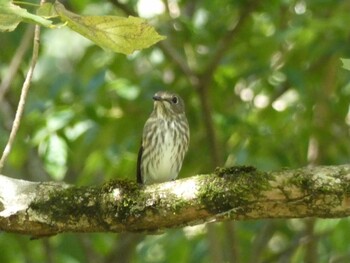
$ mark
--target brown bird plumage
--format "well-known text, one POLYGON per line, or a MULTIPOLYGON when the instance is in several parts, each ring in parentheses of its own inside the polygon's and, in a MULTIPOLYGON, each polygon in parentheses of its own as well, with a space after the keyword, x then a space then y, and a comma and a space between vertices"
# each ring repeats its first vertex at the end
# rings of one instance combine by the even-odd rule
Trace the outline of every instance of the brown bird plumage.
POLYGON ((148 184, 159 183, 173 180, 177 177, 182 165, 183 160, 189 144, 189 128, 185 112, 185 107, 184 102, 180 96, 174 93, 164 91, 160 91, 153 96, 154 104, 153 111, 146 122, 143 130, 142 143, 139 151, 137 165, 137 182, 143 184, 148 184))

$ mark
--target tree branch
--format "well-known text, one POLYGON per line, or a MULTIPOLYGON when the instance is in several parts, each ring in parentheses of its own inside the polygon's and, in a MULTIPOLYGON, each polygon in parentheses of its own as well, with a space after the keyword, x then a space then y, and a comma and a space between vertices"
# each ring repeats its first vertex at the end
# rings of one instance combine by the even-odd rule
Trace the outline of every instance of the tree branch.
POLYGON ((0 174, 0 230, 5 231, 31 235, 36 237, 56 234, 63 232, 145 232, 196 224, 205 222, 222 221, 231 219, 240 220, 270 218, 290 218, 319 217, 324 218, 345 217, 350 215, 350 165, 305 168, 266 173, 257 171, 251 167, 235 167, 224 169, 217 169, 214 174, 201 175, 166 183, 140 187, 135 182, 116 181, 110 182, 98 187, 78 187, 62 183, 52 182, 39 183, 13 179, 0 174))
POLYGON ((231 48, 233 40, 234 40, 238 33, 240 31, 247 20, 260 3, 260 0, 254 0, 244 5, 244 9, 243 9, 239 18, 231 27, 226 33, 219 41, 217 50, 213 54, 210 61, 208 63, 202 76, 208 78, 205 82, 210 82, 213 76, 215 71, 219 65, 219 64, 229 48, 231 48))

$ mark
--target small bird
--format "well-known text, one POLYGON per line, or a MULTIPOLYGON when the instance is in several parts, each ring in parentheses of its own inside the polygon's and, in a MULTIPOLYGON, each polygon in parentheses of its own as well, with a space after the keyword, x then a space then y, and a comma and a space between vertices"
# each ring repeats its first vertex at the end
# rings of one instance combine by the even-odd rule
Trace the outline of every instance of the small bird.
POLYGON ((185 113, 185 107, 184 102, 179 95, 165 91, 159 91, 153 96, 154 106, 152 113, 146 122, 144 126, 141 146, 138 154, 137 167, 137 182, 141 184, 151 184, 164 182, 173 180, 177 177, 182 165, 185 154, 188 150, 190 133, 187 119, 185 113))

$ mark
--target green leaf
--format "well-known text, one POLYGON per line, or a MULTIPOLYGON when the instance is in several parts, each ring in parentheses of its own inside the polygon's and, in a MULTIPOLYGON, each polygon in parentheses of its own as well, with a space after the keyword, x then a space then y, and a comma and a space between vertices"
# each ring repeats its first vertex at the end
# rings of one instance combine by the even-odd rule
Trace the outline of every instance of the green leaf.
POLYGON ((51 21, 44 18, 40 16, 31 14, 25 9, 11 3, 2 1, 1 3, 0 1, 0 31, 8 31, 6 32, 12 31, 16 28, 19 23, 23 21, 38 24, 46 27, 50 27, 52 23, 51 21))
POLYGON ((0 31, 3 32, 10 32, 14 30, 22 20, 20 17, 16 16, 8 15, 4 14, 0 14, 0 31))
POLYGON ((45 143, 44 164, 46 171, 50 174, 53 179, 58 180, 63 180, 67 169, 67 157, 68 147, 65 141, 60 137, 56 134, 52 134, 52 136, 48 137, 45 143))
POLYGON ((341 60, 343 64, 343 68, 347 70, 350 70, 350 59, 341 59, 341 60))
POLYGON ((38 8, 36 14, 42 17, 48 18, 57 17, 58 15, 52 3, 44 3, 38 8))
POLYGON ((20 16, 15 14, 14 10, 16 6, 10 3, 2 3, 1 1, 0 8, 0 31, 3 32, 9 32, 14 30, 23 19, 20 16))
POLYGON ((127 79, 122 78, 118 78, 118 79, 111 81, 108 83, 108 87, 112 90, 114 91, 121 97, 128 100, 135 100, 139 94, 140 92, 140 88, 134 85, 127 79))
POLYGON ((54 5, 57 12, 61 19, 67 23, 68 27, 89 39, 101 47, 107 49, 109 49, 115 52, 126 54, 130 54, 137 50, 146 48, 165 38, 157 33, 154 28, 147 24, 146 20, 136 17, 129 16, 128 18, 113 16, 80 16, 65 9, 63 5, 57 1, 56 1, 54 5))

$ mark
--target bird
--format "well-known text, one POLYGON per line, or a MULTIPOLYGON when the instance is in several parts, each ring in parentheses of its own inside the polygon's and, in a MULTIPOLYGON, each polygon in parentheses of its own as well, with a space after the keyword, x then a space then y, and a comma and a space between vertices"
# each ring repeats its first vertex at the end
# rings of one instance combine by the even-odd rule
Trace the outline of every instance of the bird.
POLYGON ((189 146, 190 136, 190 132, 188 122, 185 113, 185 105, 183 100, 178 94, 166 91, 159 91, 153 95, 154 104, 153 109, 151 114, 144 125, 141 144, 138 154, 137 165, 137 182, 140 184, 152 184, 170 181, 176 179, 182 166, 184 158, 189 146))

